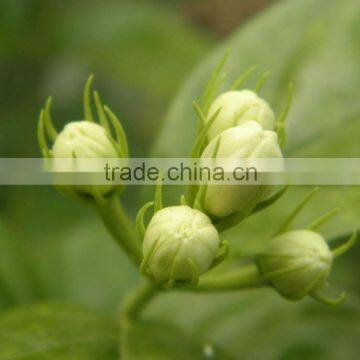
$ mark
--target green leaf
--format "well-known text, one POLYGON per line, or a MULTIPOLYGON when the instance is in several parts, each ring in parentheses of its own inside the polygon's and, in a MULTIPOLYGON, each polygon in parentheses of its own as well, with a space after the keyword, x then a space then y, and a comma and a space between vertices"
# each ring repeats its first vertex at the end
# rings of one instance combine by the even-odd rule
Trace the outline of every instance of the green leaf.
POLYGON ((84 221, 80 221, 78 225, 74 226, 60 236, 55 238, 54 243, 44 248, 43 256, 39 258, 38 271, 45 288, 46 297, 54 298, 78 303, 93 308, 98 308, 107 313, 112 313, 128 290, 137 282, 139 276, 127 257, 107 232, 100 220, 95 217, 95 212, 84 221))
POLYGON ((31 254, 25 246, 19 240, 17 236, 11 232, 4 222, 0 218, 0 309, 19 304, 27 303, 34 300, 39 295, 35 277, 34 276, 34 270, 31 266, 31 254))
POLYGON ((147 321, 145 320, 129 326, 123 343, 122 341, 123 350, 121 354, 123 360, 166 360, 170 359, 175 360, 220 359, 225 360, 230 358, 224 352, 207 342, 197 342, 197 336, 190 337, 184 333, 176 326, 165 321, 147 321), (215 355, 212 357, 206 355, 210 353, 215 355))
POLYGON ((164 152, 169 155, 186 154, 195 134, 195 118, 190 105, 194 98, 199 98, 212 71, 227 49, 231 49, 232 53, 225 69, 228 75, 228 85, 243 71, 253 64, 271 71, 272 75, 264 92, 264 96, 279 114, 285 103, 288 84, 294 81, 294 100, 289 116, 289 135, 287 153, 294 155, 333 156, 358 155, 360 151, 353 140, 350 144, 340 142, 333 149, 332 153, 327 152, 326 145, 330 142, 338 142, 340 137, 349 135, 351 129, 359 128, 358 116, 360 112, 360 105, 357 99, 360 75, 357 65, 359 50, 357 41, 360 30, 357 25, 360 17, 356 0, 306 0, 295 6, 289 2, 282 2, 266 11, 237 31, 223 43, 191 74, 170 108, 165 125, 154 150, 158 153, 164 152), (182 132, 185 126, 188 137, 181 138, 177 135, 182 132), (309 9, 316 10, 316 16, 308 17, 309 9), (342 40, 348 37, 348 43, 342 40))
POLYGON ((359 298, 354 295, 344 304, 338 308, 324 306, 310 299, 294 303, 281 298, 271 289, 242 293, 207 295, 201 296, 189 294, 174 294, 161 298, 150 310, 151 315, 166 319, 170 318, 185 332, 191 337, 200 337, 226 350, 234 359, 238 359, 240 354, 242 359, 296 359, 305 358, 328 359, 357 358, 360 353, 360 345, 349 340, 358 338, 360 331, 358 324, 360 317, 359 298), (191 302, 191 307, 187 306, 191 302))
POLYGON ((111 237, 92 207, 87 204, 75 202, 58 194, 53 187, 20 187, 16 189, 17 200, 12 205, 10 216, 13 222, 8 222, 3 227, 0 221, 0 273, 11 289, 12 301, 5 300, 0 285, 0 307, 4 306, 43 301, 48 298, 83 304, 92 308, 98 308, 107 313, 112 313, 115 307, 119 304, 124 293, 136 283, 138 276, 132 265, 111 237), (13 224, 17 224, 19 229, 16 235, 12 230, 13 224), (96 263, 96 271, 93 270, 96 263))
POLYGON ((0 315, 0 360, 15 359, 30 360, 45 359, 54 360, 111 359, 118 359, 118 329, 115 323, 107 318, 77 306, 54 304, 43 304, 24 307, 9 311, 0 315))
MULTIPOLYGON (((153 149, 153 156, 181 157, 186 156, 195 138, 196 120, 191 108, 191 102, 200 96, 212 71, 220 59, 229 48, 232 52, 225 69, 229 79, 223 88, 231 85, 240 73, 256 63, 260 72, 265 69, 273 74, 262 91, 262 95, 279 115, 286 102, 288 84, 292 82, 294 86, 293 102, 287 121, 287 142, 284 152, 287 157, 348 157, 360 156, 358 137, 360 130, 360 103, 357 98, 360 91, 359 50, 358 40, 360 35, 360 14, 357 0, 304 0, 295 5, 288 1, 283 1, 271 7, 241 28, 220 45, 190 76, 169 109, 164 126, 153 149), (309 11, 315 15, 309 17, 309 11)), ((298 224, 306 225, 323 213, 341 205, 342 212, 324 227, 325 236, 340 236, 351 231, 354 226, 359 226, 360 210, 360 187, 327 187, 321 189, 316 199, 300 217, 298 224)), ((309 190, 299 187, 291 189, 281 202, 282 206, 271 207, 230 232, 228 238, 233 240, 238 251, 242 251, 243 242, 251 243, 253 252, 258 249, 258 243, 255 238, 261 238, 260 243, 267 239, 274 224, 279 224, 287 212, 289 205, 294 203, 309 190)), ((175 199, 179 197, 180 190, 173 195, 175 199)), ((255 84, 257 76, 252 76, 255 84)))
MULTIPOLYGON (((325 359, 358 358, 360 353, 360 344, 351 340, 359 337, 360 306, 359 285, 357 273, 360 248, 358 247, 347 256, 336 259, 329 281, 334 286, 338 285, 340 289, 334 289, 334 293, 343 289, 349 290, 349 297, 340 307, 325 306, 309 298, 294 302, 283 299, 273 289, 261 289, 243 292, 235 292, 201 295, 188 293, 174 292, 158 297, 148 308, 145 316, 173 323, 182 331, 201 342, 206 342, 218 348, 225 350, 227 355, 237 359, 241 353, 241 359, 325 359)), ((218 271, 223 265, 211 271, 218 271)))
MULTIPOLYGON (((291 81, 294 85, 293 103, 286 122, 287 130, 287 142, 284 151, 287 157, 355 157, 360 155, 358 135, 360 131, 360 103, 357 98, 360 91, 360 73, 358 65, 360 58, 360 12, 357 0, 305 0, 300 2, 280 1, 238 30, 222 44, 190 75, 170 107, 164 126, 153 149, 153 156, 179 157, 186 156, 195 138, 196 132, 196 120, 191 108, 191 101, 199 98, 212 71, 220 59, 229 48, 233 51, 224 70, 228 75, 224 88, 231 85, 240 73, 257 63, 259 71, 270 70, 272 75, 260 93, 279 115, 286 102, 287 87, 291 81)), ((277 359, 329 359, 358 358, 360 354, 359 344, 351 340, 359 337, 360 308, 358 295, 351 294, 348 301, 339 308, 330 308, 316 303, 310 299, 295 303, 286 302, 270 289, 246 293, 216 294, 207 295, 173 294, 159 298, 149 309, 151 316, 173 322, 190 336, 200 336, 225 349, 235 358, 277 359)), ((239 258, 251 256, 262 250, 268 239, 277 229, 289 212, 309 191, 312 187, 293 187, 273 205, 230 230, 225 235, 230 243, 229 260, 239 263, 239 258)), ((336 207, 341 207, 341 211, 320 230, 328 238, 339 237, 352 232, 354 225, 359 227, 360 209, 360 187, 323 187, 293 224, 294 228, 307 226, 324 213, 336 207)), ((332 273, 341 289, 358 288, 357 272, 359 255, 356 247, 350 253, 335 262, 332 273)), ((171 194, 174 204, 183 189, 171 187, 171 194)), ((220 273, 224 266, 230 266, 228 261, 213 270, 220 273)), ((256 76, 251 76, 255 83, 246 86, 251 89, 256 82, 256 76)))

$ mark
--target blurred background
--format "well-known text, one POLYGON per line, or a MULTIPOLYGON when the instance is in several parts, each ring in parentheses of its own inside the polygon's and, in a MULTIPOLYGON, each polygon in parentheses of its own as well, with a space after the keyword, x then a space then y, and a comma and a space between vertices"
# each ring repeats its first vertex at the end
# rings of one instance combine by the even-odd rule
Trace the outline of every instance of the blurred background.
MULTIPOLYGON (((72 2, 40 0, 27 0, 21 1, 3 0, 0 4, 0 151, 2 157, 40 157, 36 135, 36 129, 38 114, 48 96, 53 96, 53 116, 59 130, 67 122, 83 118, 82 97, 84 84, 90 72, 95 74, 95 88, 99 90, 105 103, 110 105, 122 120, 128 136, 133 156, 146 156, 165 118, 165 113, 172 99, 186 77, 194 67, 222 38, 243 21, 271 2, 266 0, 248 1, 227 0, 223 1, 101 1, 88 0, 72 2)), ((15 303, 62 295, 63 285, 58 284, 57 274, 64 272, 60 265, 48 260, 48 248, 53 246, 57 249, 60 241, 66 241, 67 235, 73 233, 73 227, 92 217, 92 210, 63 198, 51 188, 39 187, 2 187, 0 191, 1 221, 12 237, 18 238, 20 250, 26 259, 14 259, 14 267, 26 266, 28 261, 35 261, 25 273, 33 276, 34 286, 28 293, 13 295, 13 289, 9 289, 9 299, 2 298, 0 302, 15 303), (43 276, 49 276, 52 289, 44 289, 43 276), (38 273, 42 263, 45 274, 38 273), (48 267, 54 263, 54 270, 48 267)), ((131 189, 129 199, 137 195, 131 189)), ((29 280, 24 280, 25 285, 31 286, 29 280)), ((69 241, 69 246, 76 246, 73 241, 69 241)), ((99 239, 99 245, 107 240, 99 239)), ((9 288, 15 284, 10 281, 9 288)), ((6 275, 2 281, 7 282, 6 275)), ((1 256, 6 256, 3 250, 1 256)))
MULTIPOLYGON (((165 119, 173 99, 191 72, 225 39, 240 27, 249 23, 268 10, 275 14, 277 3, 293 3, 296 8, 298 1, 246 0, 144 0, 120 1, 0 0, 0 153, 2 157, 40 157, 36 137, 37 118, 47 96, 53 96, 53 117, 59 130, 66 122, 82 118, 82 94, 84 84, 89 74, 95 74, 95 88, 99 90, 103 100, 120 118, 127 132, 132 156, 145 156, 164 147, 154 144, 158 133, 166 134, 165 119)), ((45 301, 65 301, 86 305, 100 313, 113 315, 125 292, 137 282, 138 276, 128 261, 116 247, 91 208, 62 197, 49 187, 0 187, 0 311, 19 305, 45 301)), ((359 336, 358 265, 360 254, 358 249, 338 264, 336 276, 341 286, 350 288, 354 296, 346 308, 332 312, 310 302, 305 308, 293 306, 268 291, 269 302, 257 304, 258 295, 217 295, 203 307, 204 296, 172 295, 150 309, 149 316, 169 321, 194 334, 205 331, 207 337, 214 339, 235 359, 240 346, 249 350, 256 345, 251 341, 239 343, 234 331, 249 331, 249 336, 262 336, 261 344, 266 351, 260 358, 341 358, 340 354, 360 354, 348 341, 347 336, 359 336), (332 357, 326 341, 328 335, 332 337, 340 336, 339 342, 345 346, 332 357), (343 330, 341 337, 335 330, 321 335, 329 326, 338 326, 343 330), (289 343, 282 348, 281 343, 283 333, 288 333, 289 343), (189 319, 189 309, 183 309, 189 301, 195 314, 189 319), (314 333, 322 336, 322 343, 313 343, 314 333)), ((353 152, 360 144, 354 137, 359 128, 355 121, 360 113, 359 107, 348 93, 332 94, 349 112, 342 120, 352 119, 351 141, 344 135, 341 143, 347 143, 348 155, 359 156, 353 152)), ((359 89, 360 25, 354 20, 349 26, 351 37, 342 40, 350 43, 352 62, 354 89, 359 89)), ((129 214, 134 214, 146 196, 138 188, 129 188, 123 196, 129 214)), ((282 92, 291 73, 308 56, 307 49, 292 51, 293 60, 284 71, 282 92)), ((325 8, 324 1, 307 1, 309 17, 316 16, 325 8)), ((302 77, 311 79, 321 65, 303 67, 302 77)), ((331 156, 344 155, 330 140, 324 143, 324 151, 334 150, 331 156)), ((328 74, 330 80, 347 87, 346 79, 335 72, 328 74)), ((324 55, 331 63, 342 51, 335 47, 324 55)), ((353 205, 357 200, 352 191, 345 189, 345 196, 353 205)), ((292 21, 292 31, 304 32, 301 22, 292 21)), ((358 207, 352 213, 351 223, 359 223, 358 207)), ((312 50, 318 49, 316 25, 311 33, 315 38, 312 50)), ((335 13, 339 2, 332 0, 328 7, 335 13)), ((276 45, 281 47, 292 46, 295 40, 290 37, 287 44, 276 45)), ((308 147, 318 155, 324 155, 315 147, 308 147)), ((269 33, 264 33, 264 41, 269 42, 269 33)), ((279 33, 286 32, 279 21, 279 33)), ((359 5, 355 14, 360 19, 359 5)), ((285 11, 279 5, 279 15, 285 11)), ((302 194, 294 192, 297 200, 302 194)), ((266 55, 262 54, 261 59, 266 62, 266 55)), ((254 48, 262 45, 254 42, 254 48)))

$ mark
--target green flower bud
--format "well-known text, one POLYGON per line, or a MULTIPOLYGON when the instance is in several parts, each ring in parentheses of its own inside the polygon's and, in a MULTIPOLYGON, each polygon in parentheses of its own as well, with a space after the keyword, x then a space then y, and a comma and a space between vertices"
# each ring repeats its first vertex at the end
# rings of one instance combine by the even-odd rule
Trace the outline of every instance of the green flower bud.
POLYGON ((229 91, 222 94, 214 100, 209 109, 207 120, 209 120, 217 110, 221 108, 221 110, 214 123, 209 130, 208 135, 208 139, 211 140, 225 130, 235 126, 243 124, 248 121, 254 121, 260 124, 264 130, 275 130, 276 126, 276 121, 274 113, 266 101, 261 98, 254 92, 250 90, 242 90, 240 91, 229 91))
POLYGON ((277 236, 270 241, 265 252, 260 254, 257 259, 258 268, 265 277, 280 294, 286 298, 292 300, 298 300, 309 294, 314 294, 324 286, 325 280, 330 272, 333 259, 333 255, 329 247, 323 237, 318 233, 307 230, 296 230, 277 236))
MULTIPOLYGON (((205 149, 201 158, 211 158, 214 151, 220 140, 220 144, 215 158, 224 159, 241 159, 264 158, 282 158, 283 156, 278 143, 277 134, 272 131, 264 130, 256 121, 249 121, 241 125, 225 130, 211 141, 205 149)), ((262 185, 208 185, 204 199, 203 208, 209 214, 216 217, 223 218, 240 211, 247 211, 253 209, 259 203, 269 197, 274 186, 262 185)))
POLYGON ((143 243, 143 254, 144 258, 142 268, 146 268, 148 272, 159 282, 166 283, 170 286, 176 281, 192 281, 196 283, 198 276, 206 272, 212 266, 218 255, 220 246, 219 235, 216 229, 209 218, 201 212, 184 205, 164 208, 155 214, 147 227, 143 243))

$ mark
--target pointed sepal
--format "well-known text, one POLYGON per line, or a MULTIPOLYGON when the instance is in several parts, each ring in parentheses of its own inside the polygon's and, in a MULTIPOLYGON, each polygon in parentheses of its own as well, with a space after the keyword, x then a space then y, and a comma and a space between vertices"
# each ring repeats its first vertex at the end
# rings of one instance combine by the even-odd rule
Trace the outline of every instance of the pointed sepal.
POLYGON ((128 144, 125 132, 122 125, 120 121, 117 117, 111 110, 108 106, 104 106, 105 113, 107 114, 114 129, 116 134, 116 141, 123 157, 128 159, 129 153, 128 144))
POLYGON ((138 212, 137 216, 136 217, 136 227, 138 234, 139 234, 141 239, 143 239, 145 234, 146 228, 144 221, 144 217, 148 209, 152 207, 154 204, 154 202, 152 200, 151 202, 147 202, 138 212))
POLYGON ((227 240, 223 240, 221 243, 219 250, 219 253, 212 263, 211 268, 212 268, 218 265, 224 261, 228 255, 229 251, 229 244, 227 240))
POLYGON ((158 183, 157 183, 155 191, 154 204, 154 214, 163 208, 163 194, 162 189, 163 185, 162 184, 162 180, 159 179, 158 183))
POLYGON ((317 192, 319 189, 319 187, 315 187, 297 206, 290 214, 285 220, 278 230, 275 235, 278 235, 283 233, 287 231, 290 227, 296 217, 301 211, 305 206, 317 192))
POLYGON ((226 74, 222 72, 225 65, 229 56, 230 52, 228 50, 220 60, 213 72, 206 86, 204 93, 202 102, 205 115, 207 115, 207 113, 211 104, 212 103, 217 92, 225 80, 226 74))
POLYGON ((259 93, 263 87, 265 83, 268 79, 270 77, 271 73, 270 71, 265 71, 261 76, 258 81, 256 85, 255 84, 254 92, 259 93))
POLYGON ((241 85, 243 85, 245 81, 249 78, 256 69, 258 65, 254 65, 243 72, 234 82, 231 86, 231 90, 237 90, 239 89, 241 85))
POLYGON ((43 157, 47 158, 51 157, 50 154, 50 153, 46 140, 44 118, 44 110, 41 110, 39 117, 37 129, 37 135, 39 147, 42 153, 43 157))
POLYGON ((293 96, 293 85, 291 82, 288 87, 288 93, 286 102, 284 110, 281 112, 277 120, 277 132, 279 144, 281 148, 283 148, 285 144, 286 140, 285 119, 286 120, 288 114, 291 107, 292 100, 293 96))
POLYGON ((338 257, 349 251, 350 248, 355 245, 356 242, 358 237, 358 234, 357 230, 354 230, 352 234, 345 243, 334 249, 332 249, 332 253, 334 257, 338 257))
POLYGON ((83 102, 84 112, 84 116, 86 121, 94 122, 94 118, 92 113, 91 104, 91 96, 90 98, 91 89, 94 77, 92 74, 91 74, 88 79, 85 86, 84 93, 83 102))

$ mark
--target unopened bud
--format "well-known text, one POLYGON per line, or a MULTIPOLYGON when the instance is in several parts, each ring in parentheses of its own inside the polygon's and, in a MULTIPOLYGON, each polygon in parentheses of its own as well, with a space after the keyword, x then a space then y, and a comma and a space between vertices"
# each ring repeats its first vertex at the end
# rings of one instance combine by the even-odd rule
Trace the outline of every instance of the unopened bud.
MULTIPOLYGON (((224 131, 210 142, 202 154, 202 158, 211 158, 220 137, 220 144, 217 153, 216 158, 221 159, 242 159, 242 160, 258 158, 282 158, 283 156, 279 146, 276 133, 272 131, 265 130, 256 122, 250 121, 239 126, 228 129, 224 131)), ((204 199, 203 207, 208 214, 216 217, 223 218, 240 211, 255 208, 256 205, 271 195, 271 191, 274 186, 268 185, 240 185, 208 185, 204 199)))
POLYGON ((318 233, 307 230, 296 230, 277 236, 270 241, 265 252, 258 256, 257 261, 259 269, 264 276, 283 297, 292 300, 297 300, 322 288, 327 277, 331 269, 333 259, 333 255, 329 247, 323 237, 318 233))
POLYGON ((218 255, 220 243, 219 239, 219 235, 208 216, 199 211, 184 205, 164 208, 155 214, 147 227, 143 244, 143 254, 144 258, 143 265, 152 276, 159 282, 166 283, 171 286, 175 281, 196 282, 198 276, 206 272, 211 266, 218 255))
POLYGON ((221 108, 221 110, 214 123, 208 131, 208 139, 211 140, 225 130, 235 126, 241 125, 248 121, 256 121, 265 130, 275 130, 276 122, 274 113, 266 101, 261 98, 254 92, 250 90, 243 90, 239 91, 229 91, 224 93, 217 97, 210 107, 207 118, 210 119, 215 114, 217 110, 221 108))
MULTIPOLYGON (((55 158, 54 164, 56 169, 56 158, 116 158, 119 156, 116 148, 109 138, 104 128, 100 125, 96 123, 87 121, 75 121, 67 124, 63 130, 58 135, 55 140, 52 150, 52 157, 55 158)), ((100 195, 104 195, 108 193, 116 186, 110 183, 109 185, 76 185, 72 186, 76 192, 84 194, 93 195, 95 186, 97 191, 100 195)))

